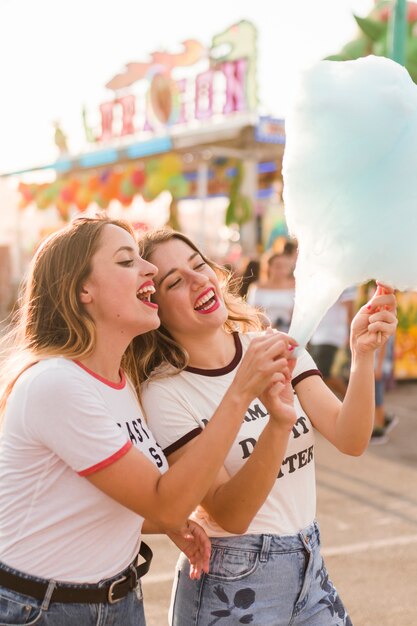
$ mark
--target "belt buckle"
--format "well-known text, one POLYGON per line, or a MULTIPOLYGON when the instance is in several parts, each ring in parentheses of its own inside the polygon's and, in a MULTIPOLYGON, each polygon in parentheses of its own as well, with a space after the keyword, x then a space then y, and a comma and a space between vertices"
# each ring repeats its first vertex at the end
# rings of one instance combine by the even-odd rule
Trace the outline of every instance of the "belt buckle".
POLYGON ((122 600, 123 598, 124 597, 114 599, 113 596, 115 586, 127 580, 127 576, 123 576, 118 579, 112 582, 108 590, 108 595, 107 599, 109 604, 114 604, 122 600))

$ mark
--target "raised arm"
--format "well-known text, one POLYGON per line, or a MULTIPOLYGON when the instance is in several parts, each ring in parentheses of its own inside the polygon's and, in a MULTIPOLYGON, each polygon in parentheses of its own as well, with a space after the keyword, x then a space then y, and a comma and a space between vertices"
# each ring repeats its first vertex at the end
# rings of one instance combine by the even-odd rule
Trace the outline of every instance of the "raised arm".
POLYGON ((342 452, 356 456, 362 454, 367 447, 372 430, 374 416, 375 396, 374 360, 375 350, 385 343, 395 332, 397 324, 396 311, 396 301, 392 288, 378 284, 376 292, 369 302, 360 309, 352 321, 351 330, 351 341, 352 363, 348 387, 343 403, 338 400, 319 377, 314 376, 301 381, 296 387, 296 392, 303 407, 316 429, 342 452))

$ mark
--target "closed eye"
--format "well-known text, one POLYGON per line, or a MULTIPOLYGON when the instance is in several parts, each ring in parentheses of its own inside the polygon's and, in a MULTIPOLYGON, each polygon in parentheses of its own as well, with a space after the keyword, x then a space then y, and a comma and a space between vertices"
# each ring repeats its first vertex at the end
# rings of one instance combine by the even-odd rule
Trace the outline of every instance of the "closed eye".
POLYGON ((167 288, 168 290, 176 286, 181 280, 181 278, 177 278, 174 282, 167 286, 167 288))
POLYGON ((195 270, 203 268, 205 265, 206 267, 206 263, 204 262, 201 263, 194 267, 195 270))
POLYGON ((126 260, 118 262, 117 264, 122 266, 125 267, 132 267, 134 263, 134 260, 132 259, 128 260, 126 260))

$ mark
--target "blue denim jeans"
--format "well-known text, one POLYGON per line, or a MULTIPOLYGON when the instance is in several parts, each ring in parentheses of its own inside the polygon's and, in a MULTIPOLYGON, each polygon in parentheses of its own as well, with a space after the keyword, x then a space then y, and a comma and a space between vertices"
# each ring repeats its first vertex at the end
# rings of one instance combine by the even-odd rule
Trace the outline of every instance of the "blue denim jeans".
MULTIPOLYGON (((62 603, 49 602, 47 592, 43 601, 8 589, 0 586, 0 626, 10 625, 19 626, 28 625, 48 626, 146 626, 143 604, 141 584, 139 579, 136 589, 128 593, 125 597, 115 604, 104 603, 100 604, 62 603)), ((45 580, 27 575, 0 563, 0 568, 35 581, 46 582, 45 580)), ((120 574, 98 584, 102 586, 109 581, 117 580, 120 574)), ((78 588, 86 588, 90 585, 74 585, 78 588)))
POLYGON ((319 527, 315 523, 295 536, 253 535, 213 538, 210 571, 199 580, 190 580, 188 574, 188 560, 182 555, 178 562, 170 612, 170 626, 236 626, 242 624, 251 624, 255 626, 353 626, 351 621, 327 573, 320 551, 319 527))

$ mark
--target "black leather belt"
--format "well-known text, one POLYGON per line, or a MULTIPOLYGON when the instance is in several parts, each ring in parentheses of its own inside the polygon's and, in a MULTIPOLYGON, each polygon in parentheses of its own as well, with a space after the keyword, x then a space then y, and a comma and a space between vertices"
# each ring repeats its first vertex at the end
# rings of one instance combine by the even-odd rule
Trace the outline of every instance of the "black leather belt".
MULTIPOLYGON (((108 603, 113 604, 124 598, 130 591, 136 588, 138 579, 144 576, 149 570, 153 555, 151 548, 142 540, 139 553, 146 561, 138 565, 134 565, 137 559, 121 573, 119 577, 111 582, 106 583, 101 587, 89 584, 83 587, 66 583, 57 582, 51 596, 50 602, 65 603, 108 603)), ((43 601, 51 581, 35 581, 7 571, 0 568, 0 585, 9 589, 43 601)))

